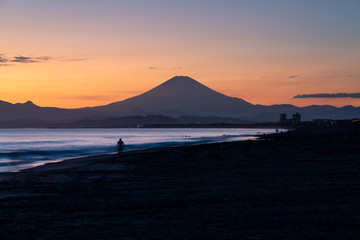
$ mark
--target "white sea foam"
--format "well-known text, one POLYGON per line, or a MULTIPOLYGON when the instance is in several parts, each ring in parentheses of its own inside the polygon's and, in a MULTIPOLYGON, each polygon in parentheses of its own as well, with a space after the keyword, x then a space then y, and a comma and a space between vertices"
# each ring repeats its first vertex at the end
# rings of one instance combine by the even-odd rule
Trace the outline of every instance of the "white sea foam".
POLYGON ((147 129, 142 128, 138 129, 0 129, 0 172, 15 171, 36 166, 61 159, 75 157, 114 152, 116 151, 116 144, 119 137, 123 139, 125 143, 125 151, 140 149, 188 144, 195 144, 215 142, 231 141, 251 139, 255 135, 261 135, 265 133, 272 133, 276 130, 270 129, 196 129, 192 128, 188 129, 147 129))

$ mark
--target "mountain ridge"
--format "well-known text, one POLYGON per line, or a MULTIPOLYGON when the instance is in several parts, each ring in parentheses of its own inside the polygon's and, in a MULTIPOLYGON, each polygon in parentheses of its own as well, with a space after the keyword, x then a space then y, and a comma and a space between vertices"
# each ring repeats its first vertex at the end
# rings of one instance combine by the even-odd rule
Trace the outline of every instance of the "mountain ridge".
POLYGON ((0 121, 8 121, 26 119, 32 119, 32 121, 49 121, 64 122, 86 120, 94 119, 95 120, 128 116, 143 115, 162 115, 177 118, 181 116, 189 116, 196 117, 197 121, 206 122, 203 118, 209 118, 214 117, 243 119, 247 121, 252 121, 261 122, 270 121, 274 122, 278 121, 280 113, 293 114, 297 112, 301 114, 303 120, 322 119, 345 119, 360 118, 360 107, 355 107, 350 105, 339 108, 329 105, 312 105, 304 107, 299 107, 289 104, 280 104, 268 106, 264 105, 254 105, 240 98, 230 97, 214 90, 187 76, 176 76, 149 90, 136 96, 123 100, 100 106, 83 108, 67 109, 52 107, 42 107, 38 106, 31 101, 13 104, 0 100, 0 121))

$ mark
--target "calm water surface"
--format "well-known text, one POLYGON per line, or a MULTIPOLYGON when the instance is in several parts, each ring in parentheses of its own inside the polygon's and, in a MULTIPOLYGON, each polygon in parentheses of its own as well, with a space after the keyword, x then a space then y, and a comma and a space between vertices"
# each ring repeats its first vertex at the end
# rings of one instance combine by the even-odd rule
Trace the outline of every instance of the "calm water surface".
POLYGON ((274 129, 169 129, 142 129, 137 129, 0 129, 0 172, 16 171, 27 168, 38 166, 49 162, 62 160, 67 158, 114 152, 116 151, 116 144, 119 137, 123 138, 125 145, 125 151, 150 148, 154 147, 171 146, 187 144, 195 144, 215 142, 231 141, 253 139, 255 135, 259 135, 276 132, 274 129))

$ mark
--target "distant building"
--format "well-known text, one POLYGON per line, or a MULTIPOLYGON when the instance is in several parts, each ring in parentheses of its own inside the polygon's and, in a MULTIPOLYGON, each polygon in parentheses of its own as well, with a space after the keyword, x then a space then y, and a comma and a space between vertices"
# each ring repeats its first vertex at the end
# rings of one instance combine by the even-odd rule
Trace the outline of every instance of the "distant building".
POLYGON ((280 117, 279 122, 282 123, 287 123, 287 118, 286 114, 280 114, 280 117))
POLYGON ((284 113, 279 115, 281 116, 280 117, 279 122, 282 124, 299 124, 301 121, 301 115, 298 113, 293 114, 291 119, 287 119, 287 115, 284 113))
POLYGON ((301 121, 301 115, 298 113, 296 113, 292 115, 292 123, 300 123, 301 121))

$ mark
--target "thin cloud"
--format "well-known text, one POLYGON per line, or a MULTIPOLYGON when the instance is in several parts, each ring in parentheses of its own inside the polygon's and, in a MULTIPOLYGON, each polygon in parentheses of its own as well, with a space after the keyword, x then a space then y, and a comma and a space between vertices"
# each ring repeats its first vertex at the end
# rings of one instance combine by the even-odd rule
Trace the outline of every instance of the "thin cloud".
POLYGON ((287 78, 297 78, 301 76, 299 75, 292 75, 287 78))
POLYGON ((360 98, 360 93, 319 93, 317 94, 309 94, 297 95, 292 98, 360 98))
POLYGON ((16 56, 11 60, 10 60, 11 62, 24 63, 31 63, 38 62, 31 57, 21 56, 16 56))
POLYGON ((81 61, 85 61, 89 59, 90 58, 73 58, 63 57, 57 58, 59 57, 43 56, 26 56, 22 55, 12 56, 7 56, 4 54, 0 54, 0 66, 8 66, 16 64, 23 64, 38 63, 52 61, 70 62, 81 61))
POLYGON ((59 61, 64 62, 76 62, 89 60, 91 58, 63 58, 65 57, 61 58, 60 57, 59 61))
POLYGON ((10 60, 8 59, 2 54, 0 54, 0 63, 6 63, 10 60))
POLYGON ((52 57, 48 56, 42 56, 36 57, 19 55, 17 56, 9 57, 3 54, 0 54, 0 63, 3 63, 4 66, 7 63, 24 63, 22 64, 31 63, 40 62, 49 61, 53 59, 52 57))
POLYGON ((0 63, 0 67, 9 66, 13 65, 11 64, 4 64, 0 63))
POLYGON ((157 67, 151 66, 147 68, 150 70, 180 70, 184 68, 180 67, 157 67))
POLYGON ((24 56, 18 55, 20 56, 16 56, 11 59, 10 58, 10 62, 21 63, 29 63, 42 62, 52 60, 52 57, 48 56, 32 57, 24 56))
POLYGON ((41 56, 43 57, 39 57, 35 59, 42 61, 46 61, 53 60, 53 57, 47 56, 41 56))
POLYGON ((327 78, 329 79, 336 78, 350 78, 353 76, 350 74, 347 74, 343 75, 323 75, 319 77, 323 78, 327 78))
POLYGON ((4 54, 0 54, 0 67, 12 66, 11 65, 13 64, 9 64, 9 60, 4 54))

